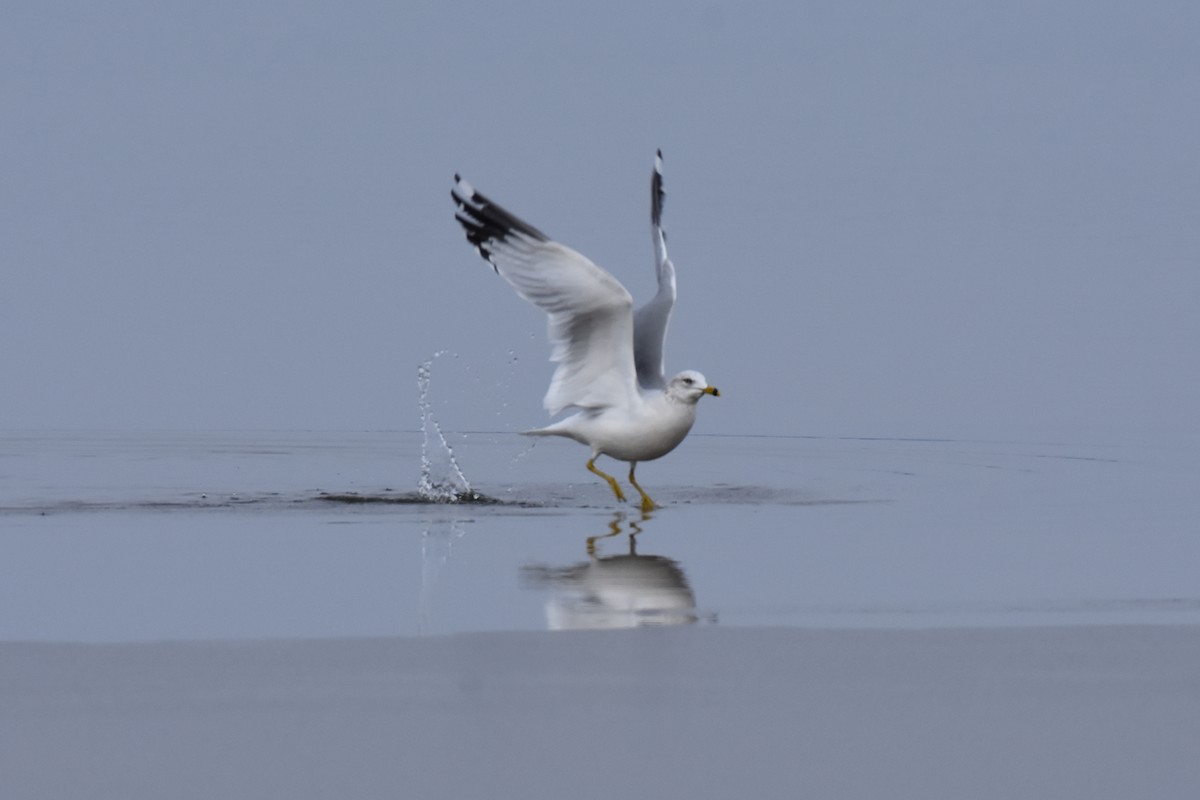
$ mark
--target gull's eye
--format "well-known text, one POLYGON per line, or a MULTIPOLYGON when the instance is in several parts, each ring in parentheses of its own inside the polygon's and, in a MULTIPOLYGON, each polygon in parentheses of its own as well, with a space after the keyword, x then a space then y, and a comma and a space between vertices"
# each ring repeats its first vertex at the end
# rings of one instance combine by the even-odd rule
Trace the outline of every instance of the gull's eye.
POLYGON ((684 377, 683 379, 683 383, 687 385, 692 385, 694 381, 693 380, 692 378, 688 377, 684 377))

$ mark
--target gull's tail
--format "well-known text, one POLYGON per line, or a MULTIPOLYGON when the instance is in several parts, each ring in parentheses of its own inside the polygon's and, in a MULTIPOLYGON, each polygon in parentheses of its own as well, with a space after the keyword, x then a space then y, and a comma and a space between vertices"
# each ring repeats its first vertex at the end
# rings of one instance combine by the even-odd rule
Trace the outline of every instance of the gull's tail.
POLYGON ((543 428, 539 429, 531 429, 520 431, 520 435, 529 436, 541 436, 562 435, 557 432, 552 431, 547 428, 543 428))
POLYGON ((558 421, 546 427, 521 431, 521 435, 542 437, 547 436, 561 436, 572 439, 584 444, 589 444, 586 440, 582 439, 573 427, 579 415, 577 414, 558 421))

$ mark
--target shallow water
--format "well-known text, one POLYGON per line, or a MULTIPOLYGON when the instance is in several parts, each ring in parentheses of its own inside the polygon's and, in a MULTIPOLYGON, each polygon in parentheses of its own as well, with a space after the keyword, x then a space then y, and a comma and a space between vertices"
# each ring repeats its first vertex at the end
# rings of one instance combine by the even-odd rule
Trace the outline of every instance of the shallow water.
MULTIPOLYGON (((638 479, 663 508, 648 515, 614 500, 606 486, 584 470, 585 451, 570 441, 531 443, 510 433, 449 436, 466 479, 491 503, 423 503, 416 493, 422 462, 422 434, 321 432, 69 433, 0 434, 0 640, 117 641, 179 639, 414 635, 478 631, 677 624, 883 627, 1200 622, 1200 596, 1194 568, 1200 554, 1194 508, 1200 461, 1193 450, 1041 443, 694 436, 667 458, 639 466, 638 479)), ((620 463, 606 466, 625 483, 620 463)))

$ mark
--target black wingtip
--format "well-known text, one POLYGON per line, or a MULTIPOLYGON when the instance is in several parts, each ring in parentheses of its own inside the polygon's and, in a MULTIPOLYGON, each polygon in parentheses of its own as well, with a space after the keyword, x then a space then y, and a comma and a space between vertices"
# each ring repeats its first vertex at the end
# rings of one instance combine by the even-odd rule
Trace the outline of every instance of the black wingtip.
POLYGON ((451 195, 458 209, 454 219, 462 226, 469 243, 473 245, 481 257, 488 261, 495 271, 499 272, 498 265, 492 256, 493 243, 502 242, 515 233, 536 241, 549 241, 549 237, 487 198, 456 174, 451 195))
POLYGON ((652 224, 657 227, 661 227, 661 220, 662 210, 665 200, 665 192, 663 188, 663 179, 661 169, 662 156, 661 149, 657 150, 656 161, 652 175, 651 190, 652 214, 652 224))

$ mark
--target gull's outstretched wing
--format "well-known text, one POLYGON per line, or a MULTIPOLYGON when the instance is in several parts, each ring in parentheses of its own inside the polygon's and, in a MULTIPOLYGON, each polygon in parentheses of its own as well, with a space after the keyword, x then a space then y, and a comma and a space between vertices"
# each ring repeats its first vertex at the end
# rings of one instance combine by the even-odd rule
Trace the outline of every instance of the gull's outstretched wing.
POLYGON ((670 316, 676 297, 676 283, 674 267, 667 254, 666 235, 661 223, 661 217, 665 196, 662 178, 662 155, 659 149, 656 156, 651 188, 652 232, 656 256, 656 267, 658 290, 653 298, 637 310, 634 320, 634 356, 638 383, 644 388, 659 389, 665 387, 664 358, 664 345, 670 316))
POLYGON ((568 407, 595 408, 610 406, 630 407, 636 402, 637 388, 633 354, 633 327, 632 298, 626 289, 610 274, 579 253, 556 242, 478 192, 456 174, 452 196, 459 209, 455 216, 466 232, 468 241, 521 296, 549 314, 548 330, 552 348, 551 360, 559 363, 543 403, 552 415, 568 407))

